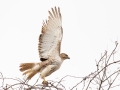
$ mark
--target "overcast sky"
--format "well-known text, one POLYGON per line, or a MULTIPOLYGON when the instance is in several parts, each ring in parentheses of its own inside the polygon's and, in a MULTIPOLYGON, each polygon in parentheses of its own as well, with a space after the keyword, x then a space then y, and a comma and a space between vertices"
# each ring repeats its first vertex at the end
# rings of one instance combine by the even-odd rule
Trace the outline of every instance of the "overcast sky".
MULTIPOLYGON (((114 42, 117 41, 120 43, 120 1, 118 0, 0 0, 0 72, 2 72, 5 77, 13 77, 23 78, 22 74, 19 70, 19 64, 25 62, 39 62, 38 49, 38 38, 41 31, 42 22, 48 18, 48 10, 52 10, 50 9, 55 6, 60 7, 62 16, 62 22, 64 33, 63 39, 62 41, 61 52, 65 52, 69 55, 71 59, 65 61, 60 69, 49 77, 46 79, 50 79, 49 80, 58 78, 58 80, 62 78, 63 76, 68 75, 83 76, 87 75, 95 69, 95 59, 99 60, 102 52, 103 54, 105 49, 106 50, 110 51, 114 48, 115 44, 114 42)), ((120 59, 120 48, 118 47, 117 59, 120 59)))

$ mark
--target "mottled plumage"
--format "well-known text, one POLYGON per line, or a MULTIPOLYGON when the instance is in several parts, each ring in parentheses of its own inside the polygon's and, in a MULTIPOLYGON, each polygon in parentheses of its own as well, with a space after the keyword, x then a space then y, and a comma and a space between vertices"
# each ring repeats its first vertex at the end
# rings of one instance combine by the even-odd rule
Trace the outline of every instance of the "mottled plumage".
POLYGON ((52 11, 47 11, 49 12, 49 16, 47 21, 45 22, 43 22, 43 24, 40 36, 39 37, 38 49, 39 55, 41 62, 37 63, 21 63, 20 66, 20 71, 23 72, 24 75, 27 75, 27 79, 31 79, 35 74, 40 72, 40 75, 43 80, 44 80, 43 83, 45 84, 48 82, 45 79, 45 77, 49 76, 51 74, 55 71, 59 69, 62 63, 65 59, 70 59, 68 55, 64 53, 60 53, 60 48, 63 34, 62 23, 62 17, 60 12, 60 8, 58 7, 59 8, 54 7, 56 8, 52 8, 52 11))

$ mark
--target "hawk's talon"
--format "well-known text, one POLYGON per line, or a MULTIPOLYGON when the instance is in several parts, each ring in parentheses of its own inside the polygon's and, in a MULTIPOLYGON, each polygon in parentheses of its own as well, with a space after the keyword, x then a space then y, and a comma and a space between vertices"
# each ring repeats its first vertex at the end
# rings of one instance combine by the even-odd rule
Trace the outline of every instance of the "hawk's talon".
POLYGON ((48 85, 48 82, 47 81, 43 81, 42 84, 48 85))

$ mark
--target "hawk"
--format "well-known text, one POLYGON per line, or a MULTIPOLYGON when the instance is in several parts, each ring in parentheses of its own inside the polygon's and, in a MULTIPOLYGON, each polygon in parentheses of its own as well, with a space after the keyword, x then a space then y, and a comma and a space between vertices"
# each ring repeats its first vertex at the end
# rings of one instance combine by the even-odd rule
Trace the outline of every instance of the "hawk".
POLYGON ((48 19, 49 20, 44 21, 42 27, 41 33, 39 37, 38 49, 40 60, 42 62, 36 63, 21 63, 20 66, 20 71, 24 73, 22 74, 27 76, 27 80, 29 80, 36 74, 40 72, 40 76, 43 80, 42 84, 46 84, 49 83, 45 80, 45 76, 46 77, 50 75, 54 72, 59 69, 63 61, 67 59, 70 59, 68 55, 64 53, 60 53, 61 42, 62 40, 63 34, 62 21, 62 17, 60 12, 60 8, 59 7, 57 8, 55 7, 50 9, 52 9, 52 11, 48 11, 49 14, 48 19))

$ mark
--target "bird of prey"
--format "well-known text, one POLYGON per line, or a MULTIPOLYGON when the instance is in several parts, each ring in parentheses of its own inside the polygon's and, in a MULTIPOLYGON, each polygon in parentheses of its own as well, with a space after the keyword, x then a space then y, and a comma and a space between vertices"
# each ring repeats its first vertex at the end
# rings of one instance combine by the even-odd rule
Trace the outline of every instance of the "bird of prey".
POLYGON ((52 10, 47 12, 49 13, 48 20, 44 21, 42 27, 41 33, 39 37, 38 49, 40 60, 42 62, 34 63, 21 63, 20 66, 20 71, 24 73, 22 74, 27 76, 27 80, 30 80, 35 74, 40 73, 40 76, 43 80, 42 84, 48 84, 48 83, 45 79, 45 77, 49 76, 51 74, 60 68, 61 65, 64 60, 69 59, 70 59, 68 55, 64 53, 62 53, 60 52, 61 44, 62 39, 63 35, 62 21, 62 17, 60 12, 60 8, 59 7, 57 8, 55 7, 50 9, 52 10))

